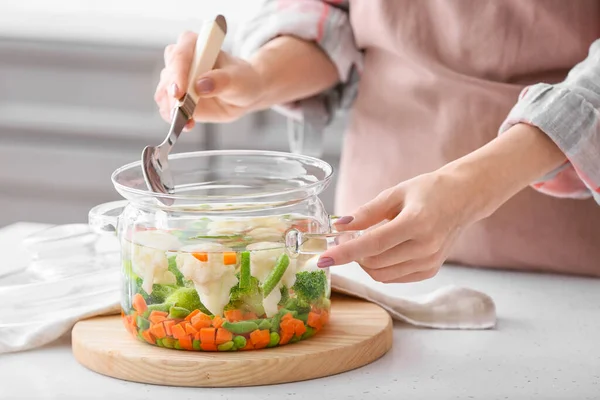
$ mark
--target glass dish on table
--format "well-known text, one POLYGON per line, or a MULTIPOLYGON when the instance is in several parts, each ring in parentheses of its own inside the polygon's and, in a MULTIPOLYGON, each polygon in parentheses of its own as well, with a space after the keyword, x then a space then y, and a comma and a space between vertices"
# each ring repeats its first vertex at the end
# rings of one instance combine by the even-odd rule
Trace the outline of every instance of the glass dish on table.
POLYGON ((147 191, 139 161, 116 170, 112 177, 115 188, 126 200, 96 206, 90 213, 90 225, 98 232, 116 232, 121 245, 122 283, 122 318, 126 329, 139 340, 161 347, 195 351, 221 351, 254 350, 280 346, 311 338, 328 324, 330 312, 330 278, 328 269, 317 268, 318 256, 330 246, 357 236, 360 232, 332 232, 332 222, 318 196, 329 185, 333 171, 330 165, 315 158, 285 153, 256 151, 209 151, 171 155, 169 161, 177 188, 171 196, 147 191), (157 196, 168 196, 172 201, 166 206, 157 196))

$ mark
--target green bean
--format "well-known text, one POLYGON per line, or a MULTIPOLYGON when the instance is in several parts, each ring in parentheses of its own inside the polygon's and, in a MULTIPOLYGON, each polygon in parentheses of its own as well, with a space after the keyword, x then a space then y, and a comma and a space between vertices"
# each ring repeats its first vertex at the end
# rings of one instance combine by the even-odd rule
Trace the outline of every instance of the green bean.
POLYGON ((280 281, 288 267, 290 262, 289 258, 287 254, 283 253, 279 257, 275 266, 265 280, 262 285, 262 289, 263 297, 267 297, 277 285, 280 281))
POLYGON ((315 335, 317 331, 313 328, 308 326, 306 327, 306 331, 301 337, 302 340, 307 339, 315 335))
POLYGON ((287 343, 295 343, 301 340, 301 338, 297 336, 295 336, 287 343))
POLYGON ((308 320, 308 313, 301 313, 296 316, 296 319, 298 319, 302 321, 306 324, 308 320))
POLYGON ((174 343, 174 349, 181 350, 182 350, 182 348, 180 344, 179 340, 175 340, 174 343))
POLYGON ((258 325, 258 329, 263 330, 267 329, 271 329, 272 324, 270 320, 268 319, 263 319, 258 325))
POLYGON ((236 348, 240 349, 245 347, 247 343, 246 338, 243 336, 235 336, 233 339, 234 344, 236 348))
POLYGON ((166 337, 162 339, 163 346, 170 349, 174 348, 175 340, 169 337, 166 337))
POLYGON ((241 261, 240 274, 239 289, 245 289, 250 287, 250 278, 251 274, 250 269, 250 254, 247 250, 241 253, 241 261))
POLYGON ((228 341, 228 342, 221 344, 217 346, 218 351, 228 351, 232 350, 234 346, 234 342, 232 341, 228 341))
POLYGON ((254 322, 250 321, 246 321, 234 322, 225 321, 222 325, 223 328, 235 334, 246 334, 258 329, 258 325, 254 322))
POLYGON ((279 334, 276 332, 271 332, 270 335, 270 341, 268 345, 267 346, 268 348, 277 346, 279 344, 280 338, 279 334))
POLYGON ((201 349, 200 345, 200 341, 198 340, 194 340, 192 344, 193 344, 193 349, 195 350, 199 350, 201 349))
POLYGON ((156 339, 156 345, 160 347, 164 347, 162 339, 156 339))
POLYGON ((190 314, 190 311, 185 308, 181 307, 173 306, 169 308, 169 318, 178 319, 182 319, 186 317, 190 314))
POLYGON ((136 319, 136 321, 137 325, 140 330, 145 330, 149 329, 150 325, 150 321, 147 320, 147 319, 140 316, 139 315, 136 319))

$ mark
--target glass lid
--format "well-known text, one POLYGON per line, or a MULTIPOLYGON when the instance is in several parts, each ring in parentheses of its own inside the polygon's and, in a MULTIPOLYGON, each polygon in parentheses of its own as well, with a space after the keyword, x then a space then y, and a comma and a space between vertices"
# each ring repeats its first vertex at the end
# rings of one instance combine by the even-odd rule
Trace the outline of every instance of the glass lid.
POLYGON ((172 195, 159 194, 149 191, 144 180, 140 160, 121 167, 113 173, 112 180, 116 189, 122 196, 130 201, 154 206, 189 210, 216 211, 239 209, 251 209, 278 206, 294 203, 319 194, 329 185, 334 170, 328 163, 313 157, 281 152, 242 150, 217 150, 173 154, 169 155, 169 163, 176 189, 172 195), (173 199, 173 204, 167 207, 158 200, 158 196, 173 199))

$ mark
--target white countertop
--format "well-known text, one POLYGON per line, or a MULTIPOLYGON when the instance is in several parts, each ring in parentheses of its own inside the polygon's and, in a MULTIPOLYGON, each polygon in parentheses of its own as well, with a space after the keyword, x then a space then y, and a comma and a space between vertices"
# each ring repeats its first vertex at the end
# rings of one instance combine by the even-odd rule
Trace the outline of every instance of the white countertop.
POLYGON ((449 283, 471 287, 489 293, 496 302, 498 314, 497 329, 485 331, 447 331, 419 329, 395 323, 393 349, 379 361, 357 370, 335 376, 311 381, 265 387, 227 389, 171 388, 126 382, 102 376, 80 366, 72 356, 68 337, 42 349, 0 356, 0 399, 91 399, 124 398, 129 400, 153 398, 184 399, 303 399, 318 396, 333 400, 340 399, 590 399, 600 399, 600 280, 550 275, 444 267, 438 277, 423 283, 402 286, 403 292, 412 294, 427 292, 449 283))

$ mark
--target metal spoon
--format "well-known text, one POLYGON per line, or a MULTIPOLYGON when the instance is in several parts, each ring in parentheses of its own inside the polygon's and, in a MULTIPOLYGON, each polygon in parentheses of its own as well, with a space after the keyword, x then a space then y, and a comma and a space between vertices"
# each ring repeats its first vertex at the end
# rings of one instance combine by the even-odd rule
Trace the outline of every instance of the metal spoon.
MULTIPOLYGON (((213 68, 227 32, 226 20, 222 15, 218 15, 214 20, 204 24, 203 29, 199 32, 189 76, 186 94, 179 101, 173 111, 171 126, 166 139, 158 146, 148 146, 144 148, 141 156, 143 176, 149 189, 156 193, 170 194, 174 193, 174 183, 168 163, 168 156, 173 146, 187 123, 192 117, 198 100, 198 96, 194 88, 194 83, 199 76, 213 68)), ((169 205, 173 204, 173 199, 167 197, 157 196, 164 205, 169 205)))

